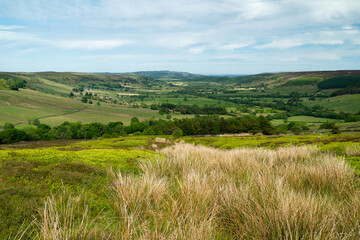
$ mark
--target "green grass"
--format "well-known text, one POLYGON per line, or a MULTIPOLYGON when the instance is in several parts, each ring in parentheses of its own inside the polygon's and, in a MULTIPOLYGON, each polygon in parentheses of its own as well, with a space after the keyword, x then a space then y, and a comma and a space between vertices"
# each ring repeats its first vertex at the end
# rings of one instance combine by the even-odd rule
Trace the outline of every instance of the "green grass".
POLYGON ((34 109, 23 107, 12 106, 0 105, 0 112, 8 117, 14 118, 25 121, 29 119, 33 119, 46 116, 50 114, 43 112, 36 109, 34 109))
MULTIPOLYGON (((43 204, 45 198, 51 194, 56 194, 62 189, 66 188, 73 194, 84 194, 93 207, 89 211, 95 216, 101 212, 108 212, 111 207, 111 202, 109 202, 107 197, 109 180, 106 172, 109 168, 129 174, 139 174, 139 163, 153 159, 161 154, 147 150, 115 149, 110 148, 106 149, 97 149, 93 148, 80 150, 78 146, 75 152, 73 148, 76 144, 70 148, 64 147, 57 147, 29 149, 2 149, 0 152, 0 207, 1 211, 0 218, 0 239, 5 239, 10 234, 14 235, 20 228, 23 224, 27 225, 32 221, 33 217, 38 215, 36 207, 43 204)), ((144 146, 144 140, 134 140, 130 139, 122 142, 124 145, 133 146, 144 146)), ((113 140, 95 141, 93 146, 98 145, 112 147, 109 141, 115 141, 113 140)))
POLYGON ((309 144, 328 144, 332 142, 347 142, 360 141, 360 135, 355 134, 351 135, 304 135, 298 136, 294 135, 282 136, 248 136, 244 137, 238 136, 214 137, 186 137, 182 138, 185 142, 197 144, 219 148, 224 149, 229 149, 246 147, 255 148, 259 147, 272 148, 276 148, 280 146, 300 145, 309 144))
MULTIPOLYGON (((9 161, 39 161, 51 164, 68 163, 82 163, 93 167, 97 167, 105 169, 112 167, 113 168, 133 170, 136 165, 137 167, 137 161, 149 159, 150 157, 154 156, 154 152, 143 150, 135 150, 111 149, 88 149, 77 151, 67 151, 67 149, 47 148, 45 149, 33 149, 11 150, 2 150, 0 153, 0 162, 9 161)), ((144 145, 141 141, 140 145, 144 145)))
POLYGON ((329 109, 332 109, 338 112, 342 112, 341 111, 349 113, 356 113, 360 111, 360 94, 356 94, 352 95, 345 95, 333 97, 328 99, 324 99, 311 102, 309 102, 303 103, 309 106, 319 105, 329 109))
POLYGON ((85 141, 76 143, 71 145, 70 147, 91 148, 126 148, 137 147, 146 146, 148 145, 148 141, 143 139, 115 138, 117 139, 105 139, 101 140, 85 141))
POLYGON ((73 87, 60 83, 59 83, 42 78, 37 78, 37 81, 31 82, 30 83, 28 87, 37 89, 39 91, 46 93, 59 95, 63 95, 63 96, 67 95, 72 91, 73 87))
POLYGON ((325 118, 321 118, 309 116, 292 116, 294 117, 290 117, 289 116, 288 121, 298 121, 310 123, 321 123, 329 121, 334 121, 334 119, 325 118))
MULTIPOLYGON (((180 97, 176 98, 172 97, 156 97, 155 100, 158 103, 170 103, 175 104, 198 105, 202 106, 205 105, 220 105, 231 106, 235 106, 235 104, 233 103, 228 102, 220 100, 217 100, 200 97, 192 97, 186 96, 187 100, 185 101, 184 102, 184 97, 180 97)), ((147 104, 151 104, 155 102, 146 99, 145 100, 147 104)))
POLYGON ((8 87, 8 83, 5 79, 1 79, 0 77, 0 89, 8 89, 9 85, 8 87))
MULTIPOLYGON (((346 159, 349 164, 355 169, 355 173, 359 178, 360 176, 360 157, 350 157, 346 159)), ((360 187, 360 182, 359 185, 360 187)))
POLYGON ((60 125, 64 122, 66 121, 69 122, 79 122, 79 121, 85 124, 85 123, 89 123, 94 122, 85 118, 79 118, 71 117, 71 115, 66 115, 64 116, 46 117, 47 118, 40 119, 40 122, 48 125, 52 127, 60 125))
POLYGON ((14 124, 19 123, 21 122, 20 118, 19 120, 9 117, 4 116, 0 116, 0 127, 1 127, 6 123, 12 123, 14 124))
POLYGON ((307 85, 303 86, 279 87, 268 90, 267 89, 267 93, 277 93, 279 92, 281 94, 289 94, 293 92, 297 92, 303 94, 308 93, 306 94, 311 94, 317 91, 319 89, 316 87, 311 86, 313 85, 307 85))

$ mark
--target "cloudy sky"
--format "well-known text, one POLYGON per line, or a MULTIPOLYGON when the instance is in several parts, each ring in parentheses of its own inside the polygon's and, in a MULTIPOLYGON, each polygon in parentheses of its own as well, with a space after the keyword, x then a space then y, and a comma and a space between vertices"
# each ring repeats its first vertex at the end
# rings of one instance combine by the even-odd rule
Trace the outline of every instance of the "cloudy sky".
POLYGON ((352 69, 360 69, 360 0, 354 0, 173 0, 7 0, 0 0, 0 71, 49 71, 108 72, 122 72, 148 70, 171 70, 207 74, 245 74, 267 72, 352 69))

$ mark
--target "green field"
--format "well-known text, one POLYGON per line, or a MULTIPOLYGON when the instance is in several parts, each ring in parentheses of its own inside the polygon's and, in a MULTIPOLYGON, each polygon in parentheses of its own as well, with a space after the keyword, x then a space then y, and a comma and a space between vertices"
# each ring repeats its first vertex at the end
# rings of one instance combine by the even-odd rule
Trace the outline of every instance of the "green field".
MULTIPOLYGON (((167 103, 178 104, 195 105, 193 104, 202 106, 205 105, 216 105, 235 106, 235 104, 231 104, 231 103, 219 100, 210 99, 206 98, 198 97, 188 97, 187 96, 185 101, 184 99, 185 97, 180 97, 176 98, 172 97, 158 97, 154 99, 154 100, 159 103, 167 103)), ((149 100, 146 103, 150 104, 154 102, 149 100)), ((146 98, 145 101, 147 100, 146 98)))
POLYGON ((45 93, 52 94, 67 96, 72 90, 73 89, 71 86, 64 84, 59 83, 42 78, 38 78, 36 82, 31 82, 29 85, 29 87, 45 93))
POLYGON ((22 122, 26 123, 29 120, 40 118, 41 122, 48 124, 52 126, 58 125, 65 121, 74 122, 81 121, 85 123, 90 122, 98 122, 107 123, 113 121, 122 121, 126 124, 129 124, 132 117, 137 117, 142 120, 153 118, 166 118, 149 109, 133 108, 125 108, 114 104, 102 103, 101 106, 92 106, 88 104, 84 104, 77 100, 44 93, 38 91, 34 91, 26 88, 25 90, 17 91, 4 90, 0 91, 0 126, 8 122, 15 124, 22 122))
POLYGON ((353 95, 345 95, 333 97, 312 102, 307 102, 306 105, 312 106, 317 105, 324 106, 322 107, 333 109, 338 112, 344 111, 342 112, 356 113, 360 111, 360 96, 359 94, 355 94, 353 95))

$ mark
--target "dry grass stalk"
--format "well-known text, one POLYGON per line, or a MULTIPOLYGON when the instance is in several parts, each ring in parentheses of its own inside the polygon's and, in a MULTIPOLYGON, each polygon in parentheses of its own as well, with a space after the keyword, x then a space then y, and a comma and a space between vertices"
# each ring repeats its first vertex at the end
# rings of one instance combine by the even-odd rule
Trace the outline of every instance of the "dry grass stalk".
MULTIPOLYGON (((276 150, 252 149, 221 150, 187 144, 179 144, 162 150, 165 157, 141 165, 143 175, 126 175, 119 173, 109 172, 112 180, 111 197, 114 202, 115 217, 109 220, 111 225, 107 238, 118 239, 360 239, 360 205, 359 192, 354 186, 354 171, 345 164, 344 160, 332 155, 321 153, 316 147, 310 146, 280 148, 276 150)), ((78 201, 74 198, 60 200, 60 209, 53 199, 48 199, 41 215, 43 220, 38 224, 42 239, 88 239, 89 221, 85 212, 84 217, 76 220, 71 201, 78 201)))

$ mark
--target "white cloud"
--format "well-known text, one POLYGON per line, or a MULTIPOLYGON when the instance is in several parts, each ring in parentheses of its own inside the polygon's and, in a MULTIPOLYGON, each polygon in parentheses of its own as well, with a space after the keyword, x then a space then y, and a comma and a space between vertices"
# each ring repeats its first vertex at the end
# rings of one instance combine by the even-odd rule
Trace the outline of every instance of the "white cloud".
POLYGON ((191 33, 178 33, 176 34, 164 35, 155 40, 155 45, 168 48, 175 49, 179 49, 189 47, 194 45, 200 43, 199 36, 199 34, 191 33))
POLYGON ((0 25, 0 30, 10 30, 24 28, 23 26, 11 25, 0 25))
POLYGON ((33 43, 37 41, 36 37, 33 34, 18 32, 4 30, 0 30, 0 41, 17 42, 29 43, 31 42, 33 43))
MULTIPOLYGON (((53 0, 18 0, 0 1, 0 16, 5 20, 0 27, 0 52, 9 53, 19 51, 27 52, 29 56, 34 52, 34 57, 46 59, 57 54, 62 56, 61 49, 95 51, 94 54, 104 55, 110 48, 113 55, 126 54, 133 59, 133 64, 141 62, 144 55, 150 56, 148 62, 155 56, 159 63, 182 61, 182 63, 189 62, 194 65, 211 61, 217 61, 235 66, 237 62, 258 61, 260 67, 278 63, 285 67, 287 62, 304 65, 304 61, 314 52, 321 51, 312 61, 328 59, 351 62, 343 56, 360 56, 356 50, 360 44, 359 16, 360 0, 188 0, 171 1, 167 0, 53 0), (174 56, 179 56, 179 60, 174 60, 174 56), (18 24, 26 26, 22 29, 18 24), (35 54, 42 50, 42 54, 35 54)), ((66 56, 83 56, 86 52, 67 51, 66 56)), ((99 59, 95 57, 90 59, 95 66, 99 59)), ((119 56, 118 61, 123 63, 127 60, 119 56)), ((70 60, 63 63, 75 66, 70 60)))
POLYGON ((321 60, 337 60, 341 58, 342 57, 337 54, 329 53, 316 53, 306 56, 310 59, 321 60))
POLYGON ((82 50, 102 50, 111 49, 119 47, 130 44, 132 42, 128 40, 69 40, 67 41, 59 41, 54 43, 54 45, 60 48, 72 50, 77 50, 75 49, 82 50))
POLYGON ((222 45, 218 47, 218 49, 223 50, 227 50, 231 51, 237 49, 246 47, 251 45, 255 43, 253 42, 245 42, 243 43, 234 43, 222 45))
POLYGON ((228 55, 222 55, 211 58, 214 60, 237 60, 254 61, 255 59, 255 57, 248 54, 232 54, 228 55))
POLYGON ((299 57, 297 56, 292 56, 290 57, 283 57, 277 58, 277 60, 285 62, 295 62, 299 60, 299 57))
POLYGON ((191 53, 195 54, 199 54, 207 50, 207 48, 205 47, 192 47, 194 48, 190 48, 188 51, 191 53))
POLYGON ((281 6, 277 3, 279 2, 265 1, 245 1, 245 3, 243 7, 240 15, 241 19, 251 20, 261 18, 273 17, 277 15, 281 12, 281 6))
POLYGON ((284 49, 301 46, 305 44, 305 42, 301 40, 297 39, 285 39, 281 40, 276 40, 266 44, 258 46, 255 48, 260 49, 272 48, 279 49, 284 49))

